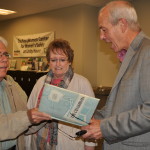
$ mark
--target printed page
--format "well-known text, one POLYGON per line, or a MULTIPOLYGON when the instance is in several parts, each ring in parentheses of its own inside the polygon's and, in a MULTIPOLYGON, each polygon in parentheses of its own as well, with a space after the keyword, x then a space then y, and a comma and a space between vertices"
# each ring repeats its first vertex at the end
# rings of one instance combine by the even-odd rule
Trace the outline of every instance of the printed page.
POLYGON ((45 83, 41 100, 39 107, 39 110, 43 112, 49 113, 52 117, 54 119, 59 120, 73 124, 80 126, 87 125, 89 122, 100 100, 96 98, 90 97, 89 96, 74 92, 61 88, 45 83))

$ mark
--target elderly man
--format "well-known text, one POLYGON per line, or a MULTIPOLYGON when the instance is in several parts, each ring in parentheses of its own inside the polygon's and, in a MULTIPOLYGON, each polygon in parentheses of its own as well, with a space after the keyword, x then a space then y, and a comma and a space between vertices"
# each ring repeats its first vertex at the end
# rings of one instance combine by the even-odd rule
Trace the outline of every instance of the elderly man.
POLYGON ((118 57, 122 63, 114 84, 107 100, 106 105, 101 111, 97 111, 95 115, 95 119, 91 119, 91 124, 81 128, 88 131, 82 138, 86 138, 99 139, 104 138, 104 150, 150 150, 150 85, 150 39, 142 32, 137 20, 136 12, 129 2, 125 1, 112 1, 102 8, 99 13, 98 19, 98 23, 100 31, 100 39, 106 42, 111 44, 111 48, 117 53, 118 57))
POLYGON ((44 120, 50 120, 50 116, 47 114, 39 112, 36 108, 34 108, 30 110, 26 110, 27 97, 25 93, 21 88, 11 77, 6 75, 7 73, 8 68, 9 64, 9 60, 10 56, 6 49, 7 45, 7 41, 2 37, 0 37, 0 150, 13 150, 17 149, 18 150, 23 150, 24 148, 24 143, 23 132, 28 129, 29 126, 33 123, 38 123, 44 120))

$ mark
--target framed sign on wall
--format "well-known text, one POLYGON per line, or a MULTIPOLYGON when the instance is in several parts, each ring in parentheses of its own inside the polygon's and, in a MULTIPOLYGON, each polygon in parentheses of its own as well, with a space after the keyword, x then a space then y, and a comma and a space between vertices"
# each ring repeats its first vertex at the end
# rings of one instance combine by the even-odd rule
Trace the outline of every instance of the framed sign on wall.
POLYGON ((47 32, 43 33, 29 35, 15 36, 14 35, 13 42, 13 57, 40 57, 45 56, 47 48, 50 42, 54 40, 54 32, 47 32))

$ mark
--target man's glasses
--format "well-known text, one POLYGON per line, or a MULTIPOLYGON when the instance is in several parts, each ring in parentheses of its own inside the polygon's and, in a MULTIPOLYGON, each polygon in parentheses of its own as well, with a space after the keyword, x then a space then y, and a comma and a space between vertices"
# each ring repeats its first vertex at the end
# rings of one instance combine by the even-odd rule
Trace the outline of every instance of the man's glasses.
MULTIPOLYGON (((76 132, 76 135, 74 136, 72 136, 59 128, 58 129, 60 133, 61 133, 65 136, 71 140, 75 140, 79 138, 80 138, 81 134, 81 131, 76 132), (79 135, 79 133, 80 133, 80 134, 79 135)), ((87 131, 85 130, 84 130, 82 131, 84 135, 87 131)))
POLYGON ((69 60, 67 59, 63 59, 65 58, 60 59, 56 59, 50 58, 50 60, 53 64, 54 63, 58 62, 63 63, 69 60))
POLYGON ((7 52, 5 52, 1 53, 0 51, 0 59, 4 56, 7 58, 11 58, 11 55, 7 52))
MULTIPOLYGON (((67 137, 71 140, 76 140, 74 139, 79 138, 81 137, 76 134, 76 136, 72 136, 69 134, 65 132, 59 128, 58 129, 63 135, 67 137)), ((76 118, 76 119, 86 123, 86 124, 90 124, 81 119, 75 116, 74 114, 70 113, 72 117, 76 118)))
POLYGON ((71 140, 74 140, 78 137, 76 136, 72 136, 59 128, 58 129, 60 132, 61 133, 65 136, 71 140))
POLYGON ((75 116, 74 114, 70 113, 70 115, 78 120, 79 120, 87 124, 87 125, 90 124, 85 121, 75 116))

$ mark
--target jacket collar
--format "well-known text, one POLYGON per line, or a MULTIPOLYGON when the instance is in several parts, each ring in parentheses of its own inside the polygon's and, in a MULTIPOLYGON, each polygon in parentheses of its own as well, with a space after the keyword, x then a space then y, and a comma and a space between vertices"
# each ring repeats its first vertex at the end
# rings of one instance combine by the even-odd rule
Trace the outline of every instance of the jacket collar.
POLYGON ((128 49, 125 57, 122 63, 117 76, 111 91, 112 92, 113 90, 119 82, 123 76, 127 69, 129 65, 131 60, 132 60, 133 57, 139 49, 139 48, 141 45, 144 38, 145 37, 146 37, 144 33, 141 31, 135 38, 132 42, 128 49))

